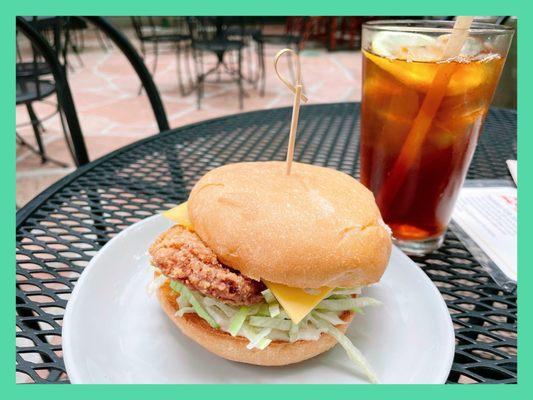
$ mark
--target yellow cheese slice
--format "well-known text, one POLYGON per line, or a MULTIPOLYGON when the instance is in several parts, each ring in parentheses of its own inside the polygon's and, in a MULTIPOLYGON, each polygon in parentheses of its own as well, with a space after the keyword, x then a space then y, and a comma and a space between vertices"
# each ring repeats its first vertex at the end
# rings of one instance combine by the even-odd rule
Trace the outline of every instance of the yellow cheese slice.
POLYGON ((163 212, 162 215, 178 224, 183 226, 190 230, 190 231, 194 231, 193 225, 189 218, 187 202, 185 202, 169 210, 163 212))
POLYGON ((333 288, 324 287, 317 289, 311 289, 317 291, 317 294, 312 294, 305 290, 304 289, 291 287, 276 283, 263 281, 271 291, 293 322, 297 324, 319 304, 323 299, 329 295, 333 288))

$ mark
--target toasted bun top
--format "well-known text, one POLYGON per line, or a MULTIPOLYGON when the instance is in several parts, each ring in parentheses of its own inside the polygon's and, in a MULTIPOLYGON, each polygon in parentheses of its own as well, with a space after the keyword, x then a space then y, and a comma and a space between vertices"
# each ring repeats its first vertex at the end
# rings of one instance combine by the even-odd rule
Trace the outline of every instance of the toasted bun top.
POLYGON ((261 279, 300 288, 335 287, 354 287, 376 282, 381 278, 389 259, 391 248, 391 241, 388 229, 383 223, 372 193, 356 180, 348 175, 332 169, 293 162, 291 174, 286 176, 285 163, 273 161, 230 164, 210 171, 199 180, 191 192, 188 203, 189 215, 197 234, 217 255, 220 261, 253 279, 261 279))

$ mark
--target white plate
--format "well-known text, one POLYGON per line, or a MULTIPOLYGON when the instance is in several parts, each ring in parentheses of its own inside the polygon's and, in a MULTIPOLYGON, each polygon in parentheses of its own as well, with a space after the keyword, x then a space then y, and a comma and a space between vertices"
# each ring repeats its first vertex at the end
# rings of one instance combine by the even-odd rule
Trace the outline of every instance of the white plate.
MULTIPOLYGON (((146 288, 152 276, 147 249, 156 236, 173 224, 162 216, 157 215, 134 224, 109 241, 91 261, 82 274, 67 305, 63 327, 63 355, 69 377, 72 383, 366 383, 365 379, 351 363, 340 346, 308 361, 285 367, 261 367, 227 361, 208 352, 182 334, 165 315, 154 296, 148 296, 146 288)), ((454 331, 448 310, 438 290, 422 271, 398 249, 394 248, 389 266, 380 283, 366 289, 364 293, 382 301, 383 306, 367 309, 366 314, 356 316, 348 331, 348 336, 369 360, 382 383, 443 383, 447 378, 454 355, 454 331)))

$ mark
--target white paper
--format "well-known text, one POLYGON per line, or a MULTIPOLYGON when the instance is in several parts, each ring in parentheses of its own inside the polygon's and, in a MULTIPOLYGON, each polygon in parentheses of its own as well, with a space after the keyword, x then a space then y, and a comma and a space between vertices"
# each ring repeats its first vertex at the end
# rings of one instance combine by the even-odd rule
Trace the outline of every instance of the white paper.
POLYGON ((517 161, 515 160, 507 160, 506 162, 509 170, 514 181, 517 186, 517 161))
POLYGON ((517 189, 512 187, 466 187, 461 190, 453 215, 454 220, 462 229, 480 248, 507 277, 515 281, 517 280, 517 189))

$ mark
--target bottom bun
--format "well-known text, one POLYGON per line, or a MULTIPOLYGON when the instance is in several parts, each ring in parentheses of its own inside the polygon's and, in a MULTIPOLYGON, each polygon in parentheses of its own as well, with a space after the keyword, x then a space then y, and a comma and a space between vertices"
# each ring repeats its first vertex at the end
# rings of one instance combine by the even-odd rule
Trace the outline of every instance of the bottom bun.
MULTIPOLYGON (((204 320, 194 313, 186 313, 182 318, 175 315, 178 308, 176 301, 176 294, 166 281, 157 291, 157 296, 163 309, 168 316, 184 334, 209 351, 219 356, 233 361, 266 366, 278 366, 296 363, 316 356, 334 347, 337 342, 334 338, 324 332, 317 341, 307 341, 299 340, 295 342, 274 341, 263 350, 255 349, 250 350, 245 347, 249 342, 246 338, 238 336, 234 337, 227 333, 213 328, 204 320)), ((336 327, 344 333, 355 314, 352 312, 345 312, 341 317, 347 323, 336 327)))

